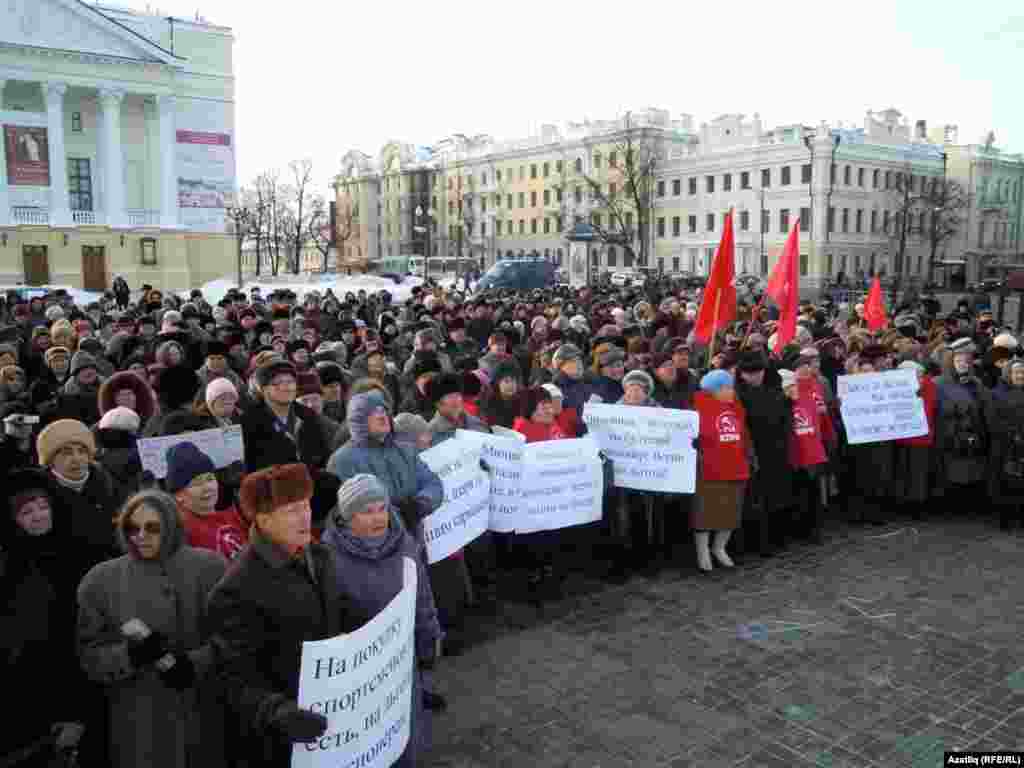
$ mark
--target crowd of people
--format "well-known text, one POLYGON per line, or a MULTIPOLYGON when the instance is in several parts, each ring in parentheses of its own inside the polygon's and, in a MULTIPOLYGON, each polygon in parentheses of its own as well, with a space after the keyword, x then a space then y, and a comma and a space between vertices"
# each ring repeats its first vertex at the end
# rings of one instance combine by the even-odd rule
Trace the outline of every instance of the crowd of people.
POLYGON ((174 296, 146 286, 132 294, 122 280, 103 300, 79 307, 63 292, 27 300, 11 291, 0 309, 0 414, 4 427, 0 466, 8 507, 0 532, 0 656, 6 689, 17 695, 0 737, 0 766, 45 766, 57 759, 114 768, 289 764, 292 745, 320 738, 328 722, 296 704, 301 644, 356 629, 382 610, 402 588, 403 560, 418 563, 412 737, 400 764, 415 765, 429 743, 431 721, 447 704, 432 686, 446 655, 458 653, 476 617, 520 593, 539 603, 557 596, 569 566, 585 567, 615 583, 668 568, 696 568, 698 575, 734 567, 733 557, 771 556, 792 539, 818 541, 829 514, 857 523, 884 524, 895 515, 997 509, 1002 528, 1020 521, 1024 493, 1024 363, 1012 332, 995 326, 990 310, 963 302, 949 316, 935 317, 935 303, 895 307, 888 328, 869 332, 860 306, 802 305, 794 342, 776 350, 774 309, 741 304, 738 319, 706 345, 693 338, 700 296, 676 285, 463 293, 427 284, 399 304, 387 294, 250 293, 174 296), (442 503, 442 484, 418 454, 461 431, 515 430, 529 442, 582 437, 587 402, 697 411, 700 427, 696 494, 672 494, 608 488, 600 523, 523 535, 487 533, 443 561, 427 564, 422 521, 442 503), (837 398, 837 377, 897 369, 914 371, 927 416, 928 434, 896 441, 848 444, 837 398), (192 441, 175 441, 159 479, 140 459, 139 440, 240 426, 245 459, 220 467, 192 441))

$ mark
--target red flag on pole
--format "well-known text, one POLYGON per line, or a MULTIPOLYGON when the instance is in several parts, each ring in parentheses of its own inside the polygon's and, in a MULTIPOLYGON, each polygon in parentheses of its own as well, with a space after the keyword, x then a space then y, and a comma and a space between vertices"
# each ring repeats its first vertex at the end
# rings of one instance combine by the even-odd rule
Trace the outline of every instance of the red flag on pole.
POLYGON ((719 246, 716 252, 709 279, 704 291, 694 331, 694 337, 707 345, 717 330, 725 327, 736 318, 737 303, 735 283, 735 266, 733 226, 732 222, 733 214, 731 209, 726 217, 719 246))
POLYGON ((876 276, 873 281, 864 308, 864 317, 867 322, 869 329, 874 332, 883 329, 888 324, 888 320, 885 310, 880 281, 879 277, 876 276))
POLYGON ((765 292, 779 307, 780 317, 776 331, 776 340, 773 352, 778 353, 795 338, 799 303, 799 217, 792 225, 782 253, 771 274, 765 292))

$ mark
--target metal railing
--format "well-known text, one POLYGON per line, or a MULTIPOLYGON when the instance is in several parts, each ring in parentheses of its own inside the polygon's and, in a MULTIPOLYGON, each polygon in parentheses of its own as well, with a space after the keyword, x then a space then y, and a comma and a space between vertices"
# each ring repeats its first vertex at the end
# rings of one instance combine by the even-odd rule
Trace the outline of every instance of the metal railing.
POLYGON ((13 224, 45 225, 49 224, 49 208, 33 206, 15 206, 11 208, 11 220, 13 224))
POLYGON ((126 211, 128 223, 132 226, 155 226, 159 225, 160 215, 160 211, 148 209, 134 209, 126 211))
POLYGON ((78 225, 97 225, 97 215, 95 211, 79 210, 74 210, 71 212, 73 222, 78 225))

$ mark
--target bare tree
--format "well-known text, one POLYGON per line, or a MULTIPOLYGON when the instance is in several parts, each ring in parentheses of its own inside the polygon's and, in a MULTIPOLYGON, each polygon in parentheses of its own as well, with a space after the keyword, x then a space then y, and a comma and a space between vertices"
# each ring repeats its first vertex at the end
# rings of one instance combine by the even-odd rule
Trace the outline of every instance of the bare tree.
POLYGON ((968 193, 960 182, 935 179, 926 185, 926 189, 922 196, 924 208, 929 215, 925 235, 930 245, 928 268, 928 280, 934 279, 935 260, 938 249, 951 240, 961 231, 964 213, 968 206, 968 193))
POLYGON ((307 159, 289 162, 290 183, 286 188, 286 194, 282 225, 286 247, 288 251, 293 274, 298 274, 300 270, 302 253, 308 241, 309 226, 313 210, 313 182, 312 161, 307 159))

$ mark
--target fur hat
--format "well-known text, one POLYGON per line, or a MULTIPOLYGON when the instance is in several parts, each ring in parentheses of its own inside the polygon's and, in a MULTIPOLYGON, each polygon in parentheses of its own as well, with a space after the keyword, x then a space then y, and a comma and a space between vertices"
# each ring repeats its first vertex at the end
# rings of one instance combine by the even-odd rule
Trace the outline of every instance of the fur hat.
POLYGON ((444 397, 450 394, 463 392, 463 382, 462 378, 454 374, 443 374, 433 378, 427 385, 426 390, 426 394, 430 402, 435 404, 444 397))
POLYGON ((180 365, 166 368, 160 371, 157 383, 158 392, 162 401, 168 410, 175 410, 188 404, 193 400, 201 385, 200 381, 196 373, 189 367, 180 365))
POLYGON ((284 465, 276 465, 249 474, 244 478, 239 493, 240 504, 247 519, 254 520, 260 514, 271 514, 280 507, 297 502, 311 499, 314 491, 313 481, 305 464, 295 463, 284 465))
POLYGON ((582 354, 577 346, 571 344, 562 344, 556 351, 553 357, 553 364, 559 368, 564 364, 574 360, 582 360, 582 354))
POLYGON ((145 380, 132 371, 119 371, 104 381, 99 390, 98 399, 100 413, 103 414, 116 407, 116 393, 123 389, 129 389, 135 394, 136 402, 135 411, 143 423, 148 422, 155 412, 156 400, 154 392, 145 380))
POLYGON ((257 383, 262 387, 267 387, 275 375, 282 374, 289 374, 297 379, 297 372, 295 366, 290 362, 275 356, 275 357, 259 367, 255 372, 257 383))
POLYGON ((198 448, 194 443, 186 441, 175 444, 167 451, 166 458, 167 472, 165 483, 166 490, 173 494, 186 487, 197 477, 204 474, 212 474, 217 470, 212 459, 198 448))
POLYGON ((400 434, 417 435, 429 431, 429 425, 421 415, 407 412, 404 412, 397 415, 393 421, 393 430, 397 438, 400 434))
POLYGON ((414 362, 412 369, 412 376, 413 380, 430 373, 440 374, 442 370, 440 359, 435 352, 416 352, 414 362))
POLYGON ((136 433, 142 424, 139 416, 135 411, 125 407, 116 407, 107 411, 99 421, 99 428, 120 430, 132 433, 136 433))
POLYGON ((94 437, 92 433, 85 424, 77 420, 71 419, 61 419, 51 423, 38 434, 36 446, 41 466, 49 466, 57 452, 66 445, 70 443, 78 443, 86 447, 91 456, 95 457, 96 449, 94 437))
POLYGON ((356 513, 366 509, 369 504, 382 502, 389 503, 389 496, 386 487, 372 474, 361 473, 351 477, 343 483, 337 493, 337 505, 334 521, 336 525, 348 524, 356 513))
POLYGON ((551 393, 541 386, 537 386, 528 388, 523 396, 523 416, 527 419, 531 419, 538 406, 542 403, 552 399, 551 393))
POLYGON ((780 369, 778 372, 781 382, 781 388, 783 389, 796 384, 796 374, 792 371, 784 369, 780 369))
POLYGON ((976 347, 970 338, 966 337, 962 337, 949 344, 947 348, 953 355, 967 353, 974 354, 976 351, 976 347))
POLYGON ((654 382, 651 376, 645 371, 637 369, 626 374, 621 381, 624 388, 630 384, 639 384, 645 387, 648 397, 654 392, 654 382))

